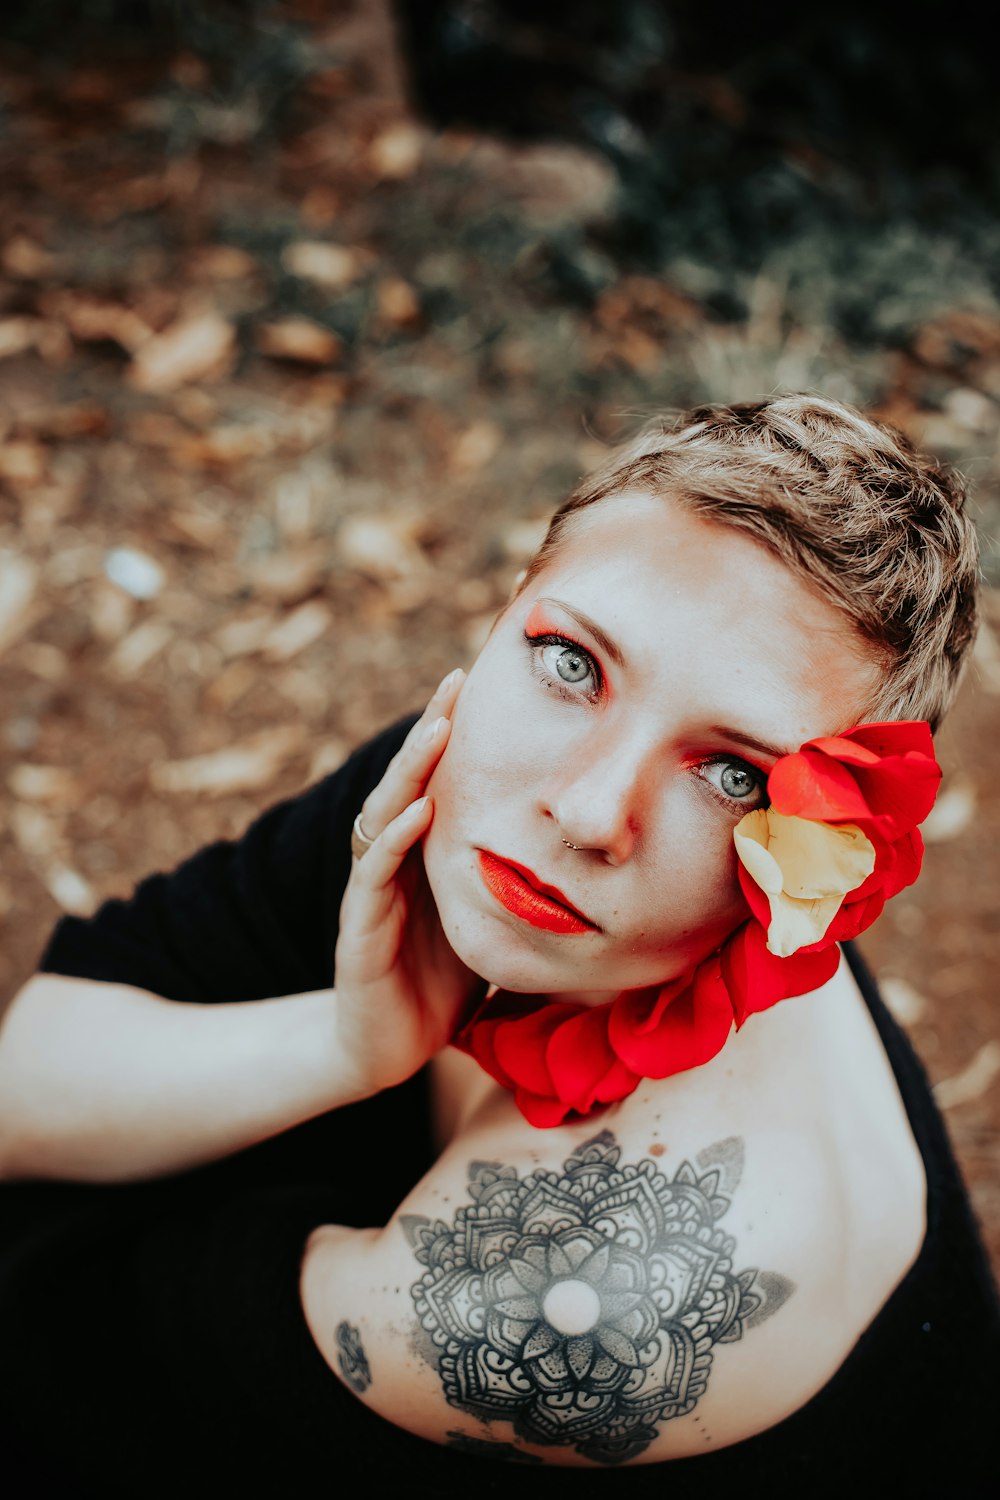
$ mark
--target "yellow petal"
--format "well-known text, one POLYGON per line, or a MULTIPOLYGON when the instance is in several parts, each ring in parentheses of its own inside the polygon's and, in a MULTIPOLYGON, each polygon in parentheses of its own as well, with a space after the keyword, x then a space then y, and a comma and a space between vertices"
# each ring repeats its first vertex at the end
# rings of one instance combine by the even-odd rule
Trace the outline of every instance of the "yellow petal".
POLYGON ((734 830, 734 840, 739 858, 757 885, 769 895, 779 893, 783 885, 782 871, 777 861, 769 850, 770 832, 768 822, 769 810, 760 809, 746 814, 734 830))
POLYGON ((769 898, 771 916, 766 945, 769 951, 780 957, 790 956, 801 948, 821 940, 841 905, 841 896, 835 896, 819 899, 799 900, 781 893, 769 898))
POLYGON ((747 813, 734 830, 734 840, 739 858, 750 875, 767 895, 771 914, 767 947, 778 956, 789 956, 798 949, 821 940, 847 893, 857 888, 871 874, 875 863, 874 846, 856 825, 835 825, 783 815, 770 808, 747 813))
POLYGON ((769 808, 766 813, 769 829, 768 851, 782 871, 782 889, 790 896, 816 898, 842 896, 859 886, 873 872, 875 861, 874 847, 859 827, 848 824, 835 825, 783 815, 769 808))

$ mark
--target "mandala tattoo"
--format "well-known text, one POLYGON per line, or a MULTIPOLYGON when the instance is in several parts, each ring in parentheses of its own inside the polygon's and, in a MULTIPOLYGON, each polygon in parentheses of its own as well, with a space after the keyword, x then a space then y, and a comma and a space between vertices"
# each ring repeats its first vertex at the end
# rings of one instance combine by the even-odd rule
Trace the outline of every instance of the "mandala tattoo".
POLYGON ((690 1413, 707 1387, 715 1345, 739 1340, 750 1321, 758 1322, 791 1291, 782 1277, 769 1278, 778 1293, 771 1297, 754 1270, 732 1271, 735 1241, 716 1226, 731 1201, 719 1192, 720 1172, 715 1166, 701 1173, 685 1161, 669 1181, 650 1160, 620 1167, 621 1150, 607 1129, 570 1154, 561 1172, 535 1169, 522 1178, 508 1165, 472 1163, 469 1181, 470 1202, 457 1210, 453 1225, 408 1215, 404 1228, 425 1271, 411 1289, 417 1315, 433 1341, 444 1394, 450 1404, 483 1420, 508 1419, 519 1437, 536 1444, 570 1446, 591 1461, 613 1465, 640 1455, 655 1438, 660 1423, 690 1413))
POLYGON ((509 1443, 479 1438, 456 1431, 448 1431, 447 1436, 447 1446, 454 1450, 470 1453, 476 1456, 497 1459, 507 1462, 534 1464, 539 1464, 543 1461, 537 1456, 526 1452, 509 1443))
POLYGON ((362 1344, 359 1329, 343 1320, 337 1327, 336 1336, 338 1347, 338 1362, 341 1373, 347 1384, 358 1394, 362 1394, 372 1383, 371 1371, 362 1344))

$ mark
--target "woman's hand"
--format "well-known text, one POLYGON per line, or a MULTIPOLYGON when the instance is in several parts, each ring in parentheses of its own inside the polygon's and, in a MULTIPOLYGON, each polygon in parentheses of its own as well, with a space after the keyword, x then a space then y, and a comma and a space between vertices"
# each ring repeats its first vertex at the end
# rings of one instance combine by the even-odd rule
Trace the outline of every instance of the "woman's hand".
POLYGON ((373 842, 362 858, 355 858, 341 908, 336 956, 337 1040, 340 1059, 357 1075, 358 1093, 365 1096, 405 1080, 448 1042, 473 1002, 484 996, 487 984, 458 958, 445 937, 425 873, 419 842, 433 820, 433 804, 423 791, 448 742, 453 710, 466 675, 459 668, 445 678, 362 808, 361 827, 373 842))

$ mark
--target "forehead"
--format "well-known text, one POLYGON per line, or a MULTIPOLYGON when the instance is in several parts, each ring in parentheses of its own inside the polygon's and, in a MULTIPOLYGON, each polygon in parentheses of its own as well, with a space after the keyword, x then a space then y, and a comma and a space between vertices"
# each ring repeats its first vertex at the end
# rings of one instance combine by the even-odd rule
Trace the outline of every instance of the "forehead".
POLYGON ((525 590, 530 599, 560 598, 592 617, 623 651, 629 671, 656 691, 680 684, 688 694, 700 692, 714 712, 752 712, 756 723, 769 723, 771 739, 781 732, 790 744, 860 723, 880 680, 879 665, 850 620, 757 540, 737 529, 701 517, 678 502, 639 493, 611 496, 574 515, 552 559, 525 590))

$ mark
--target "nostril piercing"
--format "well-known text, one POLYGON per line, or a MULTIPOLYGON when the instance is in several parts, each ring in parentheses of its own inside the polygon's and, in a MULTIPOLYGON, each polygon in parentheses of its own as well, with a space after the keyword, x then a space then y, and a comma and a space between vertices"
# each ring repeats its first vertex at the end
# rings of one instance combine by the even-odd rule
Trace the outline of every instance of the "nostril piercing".
POLYGON ((567 847, 578 852, 581 846, 578 846, 565 839, 562 839, 561 842, 567 847))

